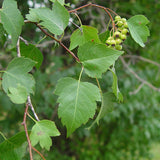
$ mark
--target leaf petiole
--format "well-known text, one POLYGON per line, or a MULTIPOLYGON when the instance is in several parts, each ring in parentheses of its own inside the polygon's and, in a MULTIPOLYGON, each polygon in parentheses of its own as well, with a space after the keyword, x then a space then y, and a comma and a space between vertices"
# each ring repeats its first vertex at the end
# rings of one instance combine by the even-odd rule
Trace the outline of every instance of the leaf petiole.
POLYGON ((3 140, 7 140, 7 139, 1 131, 0 130, 0 135, 5 139, 3 140))
POLYGON ((27 114, 36 124, 37 122, 28 112, 27 114))

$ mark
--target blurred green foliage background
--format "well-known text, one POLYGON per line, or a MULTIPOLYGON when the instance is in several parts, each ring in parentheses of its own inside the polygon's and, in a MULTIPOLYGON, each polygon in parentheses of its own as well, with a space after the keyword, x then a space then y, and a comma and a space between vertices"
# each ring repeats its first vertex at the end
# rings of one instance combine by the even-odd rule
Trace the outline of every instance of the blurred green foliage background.
MULTIPOLYGON (((62 134, 60 137, 53 138, 53 145, 50 152, 42 151, 47 160, 55 159, 62 160, 129 160, 160 160, 159 154, 160 146, 160 93, 152 89, 145 85, 135 94, 136 89, 142 84, 127 70, 126 70, 120 60, 117 61, 116 66, 119 83, 119 88, 124 97, 124 103, 120 104, 115 104, 113 111, 106 115, 100 122, 100 126, 94 125, 90 131, 85 128, 90 125, 92 121, 76 130, 67 140, 66 137, 66 130, 58 118, 57 113, 58 104, 56 102, 57 97, 53 93, 58 79, 67 76, 78 78, 80 71, 80 65, 75 63, 75 60, 67 54, 65 50, 57 45, 49 38, 47 38, 37 45, 43 54, 44 60, 40 70, 34 69, 32 72, 36 81, 36 93, 33 95, 32 100, 40 119, 49 119, 55 121, 58 128, 62 134)), ((129 37, 125 42, 124 47, 125 53, 132 56, 125 59, 131 68, 143 79, 151 83, 158 88, 160 85, 160 68, 153 64, 132 57, 134 55, 141 56, 159 63, 160 59, 160 34, 159 30, 160 20, 160 1, 156 0, 105 0, 93 0, 92 2, 110 8, 122 17, 129 18, 135 15, 142 14, 146 16, 150 22, 149 26, 151 34, 145 48, 139 46, 129 37)), ((8 138, 20 131, 24 130, 21 124, 25 107, 24 105, 14 105, 0 88, 0 129, 4 134, 8 138)), ((97 28, 101 34, 106 29, 109 18, 106 13, 101 10, 89 7, 79 11, 78 13, 84 25, 91 25, 97 28)), ((12 58, 16 56, 15 51, 10 46, 9 39, 6 43, 7 36, 0 35, 0 70, 4 70, 12 58)), ((32 24, 26 24, 23 28, 22 37, 35 45, 44 35, 32 24)), ((51 7, 51 3, 48 1, 38 0, 34 1, 26 0, 17 0, 19 8, 24 17, 28 13, 31 2, 33 2, 33 7, 37 5, 51 7)), ((110 91, 112 83, 112 75, 107 72, 100 81, 103 91, 110 91)), ((66 46, 69 46, 69 37, 76 28, 73 24, 67 27, 63 41, 66 46)), ((65 1, 70 3, 72 7, 78 7, 89 2, 84 0, 65 1)), ((71 13, 71 19, 74 23, 79 24, 78 19, 71 13)), ((84 74, 81 80, 95 82, 84 74)), ((28 129, 31 129, 33 122, 28 118, 28 129)), ((35 153, 35 159, 40 160, 40 157, 35 153)), ((27 153, 23 160, 27 160, 27 153)), ((0 143, 4 140, 0 137, 0 143)), ((0 1, 1 6, 3 1, 0 1)), ((36 147, 40 150, 39 146, 36 147)))

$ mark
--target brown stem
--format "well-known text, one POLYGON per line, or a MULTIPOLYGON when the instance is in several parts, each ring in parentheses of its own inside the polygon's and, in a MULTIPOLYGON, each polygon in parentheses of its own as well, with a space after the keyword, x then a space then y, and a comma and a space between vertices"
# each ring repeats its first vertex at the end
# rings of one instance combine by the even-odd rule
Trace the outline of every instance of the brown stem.
POLYGON ((51 38, 57 42, 66 50, 79 62, 80 62, 79 58, 75 56, 75 54, 71 51, 60 41, 53 36, 51 35, 42 28, 41 27, 41 26, 36 23, 33 24, 37 24, 36 25, 43 33, 51 38))
POLYGON ((35 148, 32 146, 32 149, 40 155, 43 160, 46 160, 42 154, 35 148))
POLYGON ((72 13, 72 12, 75 12, 86 7, 93 6, 98 8, 100 8, 106 11, 109 16, 112 22, 112 26, 113 26, 113 33, 114 33, 115 24, 113 19, 109 11, 111 11, 113 13, 117 15, 115 12, 108 8, 105 8, 105 7, 96 4, 89 3, 89 4, 83 5, 83 6, 81 6, 81 7, 74 9, 67 12, 72 13), (108 11, 108 10, 110 10, 108 11))
POLYGON ((26 122, 26 117, 28 110, 29 105, 26 103, 26 106, 24 114, 23 123, 22 123, 24 126, 25 131, 28 143, 29 148, 30 160, 33 160, 32 151, 32 147, 31 142, 29 138, 27 127, 26 122))

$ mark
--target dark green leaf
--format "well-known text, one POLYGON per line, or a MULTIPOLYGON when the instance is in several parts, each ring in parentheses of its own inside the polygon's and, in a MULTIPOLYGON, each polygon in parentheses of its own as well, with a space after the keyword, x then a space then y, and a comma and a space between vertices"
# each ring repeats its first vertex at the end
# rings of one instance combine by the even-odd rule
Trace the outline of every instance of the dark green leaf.
POLYGON ((106 41, 110 35, 110 31, 108 30, 104 32, 99 35, 99 37, 102 43, 106 43, 106 41))
POLYGON ((23 56, 31 59, 37 62, 35 66, 37 68, 39 68, 41 65, 43 60, 43 56, 41 52, 35 45, 30 44, 26 45, 23 41, 20 45, 21 56, 23 56))
POLYGON ((100 42, 98 35, 98 30, 96 28, 89 26, 82 25, 80 28, 73 32, 73 35, 72 33, 70 40, 71 38, 71 43, 69 49, 72 50, 78 46, 80 46, 84 44, 89 41, 93 41, 97 43, 101 43, 100 42))
POLYGON ((41 25, 48 29, 51 33, 58 35, 61 35, 64 31, 64 30, 67 26, 69 22, 69 14, 65 7, 60 4, 56 1, 53 6, 52 10, 48 9, 48 8, 30 9, 30 14, 26 16, 28 20, 35 22, 37 22, 41 21, 40 24, 41 25))
POLYGON ((17 8, 17 3, 13 0, 4 0, 2 7, 1 14, 1 21, 4 27, 4 28, 8 34, 10 34, 12 38, 12 42, 14 46, 17 44, 17 40, 18 40, 20 33, 21 35, 22 25, 24 24, 24 20, 20 12, 17 8))
POLYGON ((21 160, 24 155, 26 150, 26 146, 25 142, 27 141, 26 139, 26 135, 24 131, 22 132, 20 132, 12 137, 4 141, 0 144, 0 160, 21 160))
POLYGON ((46 149, 49 150, 51 145, 52 145, 52 141, 50 137, 53 136, 59 136, 60 134, 57 128, 56 127, 55 123, 53 121, 45 120, 40 120, 42 121, 37 121, 35 125, 32 128, 32 130, 30 136, 31 142, 34 147, 39 141, 41 147, 46 149))
POLYGON ((72 78, 67 77, 58 81, 55 92, 56 95, 59 95, 58 102, 60 103, 59 105, 58 114, 59 118, 61 118, 63 125, 65 125, 67 128, 67 137, 77 128, 81 125, 86 123, 87 122, 89 118, 93 118, 96 108, 96 101, 101 101, 100 95, 98 87, 90 83, 86 82, 81 82, 76 80, 72 78))
POLYGON ((78 56, 83 65, 85 69, 86 74, 87 74, 91 77, 96 78, 94 77, 101 78, 102 74, 102 73, 106 72, 109 67, 115 63, 115 62, 122 53, 123 55, 123 52, 108 48, 105 44, 99 44, 91 42, 85 44, 84 45, 79 47, 78 52, 78 56))
POLYGON ((0 44, 2 44, 2 46, 3 46, 7 38, 6 37, 6 33, 4 29, 2 24, 0 22, 0 44))
MULTIPOLYGON (((22 96, 21 94, 23 91, 23 97, 22 99, 24 100, 25 91, 24 90, 25 88, 28 96, 31 92, 33 94, 34 92, 35 82, 31 74, 28 74, 28 73, 32 68, 35 64, 36 62, 28 58, 20 57, 21 58, 16 58, 11 61, 8 66, 7 69, 3 75, 2 79, 2 86, 4 90, 9 97, 13 97, 11 99, 12 101, 14 96, 14 100, 22 96), (13 95, 16 91, 17 95, 13 95)), ((16 102, 19 103, 19 101, 16 102)), ((14 102, 15 104, 15 101, 14 102)))
POLYGON ((141 15, 137 15, 132 17, 127 21, 129 29, 129 30, 133 39, 142 47, 143 47, 146 45, 144 44, 147 40, 147 38, 150 34, 148 27, 146 26, 149 22, 147 18, 145 16, 141 15))

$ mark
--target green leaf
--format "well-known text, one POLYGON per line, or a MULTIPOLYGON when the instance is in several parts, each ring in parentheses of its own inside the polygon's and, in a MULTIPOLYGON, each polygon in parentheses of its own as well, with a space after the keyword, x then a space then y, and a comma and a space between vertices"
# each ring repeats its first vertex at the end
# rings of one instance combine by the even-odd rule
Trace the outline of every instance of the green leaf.
POLYGON ((5 43, 7 38, 6 39, 7 36, 5 35, 7 35, 4 29, 2 24, 0 22, 0 44, 2 44, 2 47, 5 43))
POLYGON ((20 12, 17 8, 17 3, 13 0, 4 0, 2 7, 1 14, 1 21, 3 25, 3 26, 7 33, 11 35, 12 39, 12 42, 15 47, 17 43, 17 41, 18 40, 20 33, 21 35, 22 27, 23 23, 24 25, 24 20, 20 12))
POLYGON ((50 0, 50 1, 55 3, 57 1, 62 5, 66 4, 65 3, 65 0, 50 0))
POLYGON ((54 3, 57 1, 63 6, 66 5, 64 6, 70 7, 70 3, 65 3, 65 0, 49 0, 54 3))
MULTIPOLYGON (((12 97, 11 99, 12 101, 14 98, 14 102, 15 104, 15 98, 16 100, 19 96, 20 97, 24 100, 25 94, 24 88, 26 91, 28 96, 31 92, 33 95, 34 91, 35 82, 31 74, 28 74, 29 70, 30 72, 33 66, 34 66, 36 62, 28 58, 20 57, 12 60, 9 64, 4 74, 3 73, 2 81, 2 85, 3 89, 6 93, 8 96, 12 97), (16 97, 13 98, 13 92, 14 94, 15 92, 17 93, 16 97), (22 98, 22 94, 21 96, 22 92, 23 92, 23 96, 22 98), (11 95, 12 93, 12 96, 11 95)), ((16 102, 19 103, 19 101, 16 102)))
POLYGON ((28 95, 27 92, 26 88, 20 85, 19 84, 17 88, 9 87, 9 94, 8 95, 13 103, 20 104, 21 104, 25 103, 28 95))
POLYGON ((101 101, 100 95, 98 87, 90 83, 86 82, 81 82, 76 80, 72 78, 67 77, 58 81, 55 92, 56 95, 59 95, 59 97, 57 101, 57 102, 61 103, 59 105, 58 114, 59 118, 61 118, 63 125, 65 125, 67 129, 67 137, 77 128, 81 125, 86 123, 87 122, 89 118, 93 118, 96 108, 96 101, 101 101))
POLYGON ((25 142, 27 141, 25 132, 23 131, 18 133, 12 137, 4 141, 0 144, 0 159, 3 160, 21 160, 24 155, 26 151, 26 146, 27 146, 25 142))
POLYGON ((129 29, 129 30, 133 39, 142 47, 143 47, 146 45, 144 44, 147 40, 147 38, 150 34, 148 27, 146 26, 149 22, 147 18, 145 16, 141 15, 137 15, 132 17, 127 21, 129 29))
POLYGON ((41 52, 35 45, 29 44, 27 45, 23 42, 20 43, 20 48, 21 56, 23 56, 31 59, 37 62, 35 66, 37 69, 40 67, 43 61, 43 56, 41 52))
POLYGON ((119 90, 118 85, 118 81, 117 76, 115 70, 115 68, 111 68, 113 69, 109 69, 112 73, 113 77, 113 81, 112 88, 113 92, 118 100, 119 102, 123 102, 123 96, 121 92, 119 90))
POLYGON ((71 36, 70 40, 71 40, 70 46, 69 49, 72 50, 78 46, 80 46, 84 44, 89 41, 93 41, 99 43, 100 43, 100 41, 98 35, 98 30, 96 28, 89 26, 82 25, 80 28, 80 29, 75 30, 71 36))
POLYGON ((99 33, 99 37, 102 43, 106 44, 106 41, 110 35, 110 31, 108 30, 104 32, 100 34, 99 33))
POLYGON ((39 142, 41 147, 46 149, 49 150, 52 144, 52 141, 50 137, 53 136, 59 136, 60 134, 60 133, 56 127, 55 123, 53 121, 45 120, 40 120, 42 121, 37 121, 35 125, 32 128, 31 135, 30 133, 30 138, 32 146, 34 146, 39 142))
POLYGON ((122 53, 123 55, 123 52, 121 51, 119 51, 109 48, 104 44, 99 44, 91 42, 85 44, 84 45, 79 47, 78 52, 78 56, 83 65, 85 69, 86 74, 87 74, 91 77, 96 78, 94 77, 101 78, 102 74, 102 73, 106 72, 109 67, 115 63, 115 62, 122 53))
POLYGON ((107 92, 103 94, 102 103, 102 105, 98 115, 95 121, 98 123, 96 124, 99 124, 99 120, 105 116, 106 116, 106 114, 114 110, 113 109, 113 108, 115 100, 115 95, 114 97, 113 93, 109 92, 107 92))
POLYGON ((64 30, 67 26, 69 22, 69 14, 65 7, 60 4, 56 1, 53 6, 52 10, 51 10, 47 8, 30 9, 30 14, 26 16, 27 19, 34 22, 38 22, 41 21, 40 24, 41 25, 46 28, 52 33, 56 35, 61 35, 64 31, 64 30))

